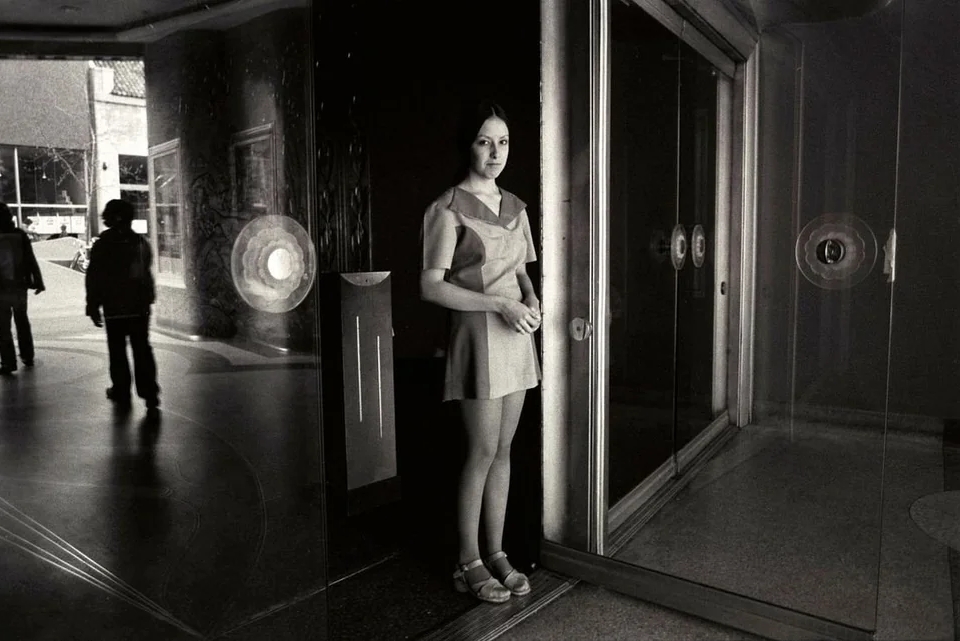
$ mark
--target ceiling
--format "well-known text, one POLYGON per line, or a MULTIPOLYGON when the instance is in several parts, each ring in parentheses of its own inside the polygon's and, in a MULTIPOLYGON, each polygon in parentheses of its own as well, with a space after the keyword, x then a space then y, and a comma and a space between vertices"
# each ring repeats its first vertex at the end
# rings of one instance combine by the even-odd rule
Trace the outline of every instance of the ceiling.
MULTIPOLYGON (((226 29, 278 8, 296 6, 307 7, 311 0, 0 0, 0 54, 9 52, 18 40, 49 44, 109 44, 133 46, 156 40, 179 30, 191 28, 226 29)), ((888 5, 893 0, 719 0, 725 4, 733 6, 758 33, 781 25, 838 20, 872 13, 888 5)), ((696 4, 697 0, 666 0, 671 3, 696 4)))
POLYGON ((0 40, 81 41, 140 43, 158 39, 175 31, 187 28, 226 29, 276 9, 294 6, 308 6, 308 0, 0 0, 0 40))
POLYGON ((876 12, 890 4, 893 0, 724 0, 728 3, 732 4, 761 32, 781 25, 826 22, 863 16, 876 12))

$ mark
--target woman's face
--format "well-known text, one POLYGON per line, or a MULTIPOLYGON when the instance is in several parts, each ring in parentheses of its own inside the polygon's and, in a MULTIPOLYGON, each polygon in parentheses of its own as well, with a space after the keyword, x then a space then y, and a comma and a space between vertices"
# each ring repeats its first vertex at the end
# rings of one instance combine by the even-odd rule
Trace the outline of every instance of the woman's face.
POLYGON ((509 131, 505 122, 496 116, 491 116, 483 123, 476 136, 470 150, 471 161, 470 166, 471 172, 483 178, 494 179, 498 177, 505 166, 509 152, 509 131))

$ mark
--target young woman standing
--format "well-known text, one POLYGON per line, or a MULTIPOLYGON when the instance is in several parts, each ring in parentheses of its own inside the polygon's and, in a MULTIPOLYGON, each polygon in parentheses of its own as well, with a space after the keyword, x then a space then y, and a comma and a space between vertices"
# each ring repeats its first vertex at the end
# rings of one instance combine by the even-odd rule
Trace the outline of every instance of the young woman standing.
POLYGON ((496 184, 509 156, 509 124, 503 109, 493 102, 482 102, 473 118, 464 121, 460 150, 465 153, 465 176, 428 206, 423 223, 423 258, 420 286, 422 299, 450 309, 450 334, 446 356, 444 400, 458 401, 467 438, 467 454, 460 480, 457 505, 459 541, 458 567, 454 575, 455 588, 485 601, 499 603, 530 592, 529 579, 511 566, 501 546, 510 479, 510 449, 527 390, 539 384, 540 370, 532 334, 541 326, 540 304, 525 266, 537 257, 524 202, 496 184), (479 540, 481 524, 488 553, 481 558, 479 540))

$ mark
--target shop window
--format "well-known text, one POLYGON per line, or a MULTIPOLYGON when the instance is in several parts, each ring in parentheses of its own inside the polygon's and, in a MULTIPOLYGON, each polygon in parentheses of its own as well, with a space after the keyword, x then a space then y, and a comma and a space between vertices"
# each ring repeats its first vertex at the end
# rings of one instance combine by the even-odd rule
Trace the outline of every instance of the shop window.
POLYGON ((149 183, 148 156, 125 155, 121 154, 118 157, 120 188, 120 198, 132 204, 135 210, 133 229, 142 234, 150 234, 149 219, 150 215, 149 206, 149 183))
POLYGON ((156 267, 158 281, 168 285, 184 286, 183 256, 184 250, 184 228, 179 155, 179 140, 173 140, 150 149, 148 160, 148 173, 149 179, 151 236, 157 254, 156 267))
POLYGON ((243 131, 233 136, 229 161, 231 177, 231 188, 234 213, 242 218, 252 218, 260 215, 276 213, 276 192, 274 132, 272 123, 243 131))
POLYGON ((8 205, 17 217, 20 225, 45 236, 65 232, 75 235, 85 234, 88 196, 89 191, 85 151, 65 148, 0 145, 0 199, 8 205))

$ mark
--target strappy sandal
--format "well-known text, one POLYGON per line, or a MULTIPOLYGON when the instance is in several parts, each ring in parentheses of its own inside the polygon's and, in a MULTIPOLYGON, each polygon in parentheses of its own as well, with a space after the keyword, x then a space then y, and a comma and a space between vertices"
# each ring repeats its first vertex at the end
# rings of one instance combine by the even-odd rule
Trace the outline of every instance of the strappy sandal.
POLYGON ((524 574, 513 568, 507 559, 507 555, 503 551, 499 551, 487 557, 486 564, 490 570, 492 575, 496 577, 513 595, 522 596, 531 593, 531 586, 528 577, 524 574))
POLYGON ((488 573, 487 577, 478 581, 470 583, 467 578, 467 572, 482 567, 483 563, 479 558, 472 562, 464 565, 460 565, 453 576, 455 589, 463 594, 468 592, 482 601, 493 603, 504 603, 511 597, 511 591, 495 578, 488 573))

